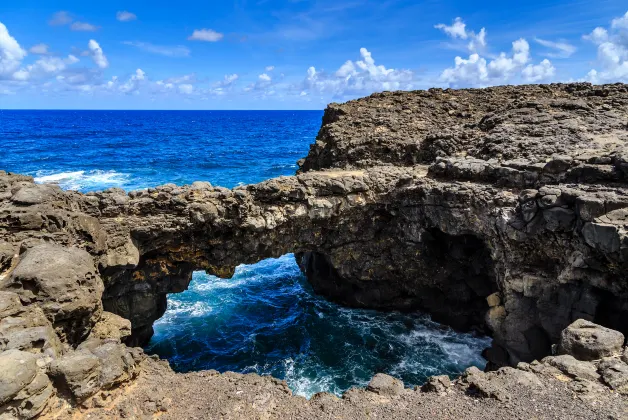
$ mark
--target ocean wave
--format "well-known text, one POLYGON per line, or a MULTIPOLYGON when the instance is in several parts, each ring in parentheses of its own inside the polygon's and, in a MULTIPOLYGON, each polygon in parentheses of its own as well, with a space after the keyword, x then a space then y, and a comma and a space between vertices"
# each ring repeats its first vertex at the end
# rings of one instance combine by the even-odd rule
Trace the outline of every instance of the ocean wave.
POLYGON ((61 188, 66 190, 87 191, 100 190, 115 187, 123 187, 129 180, 129 174, 121 173, 111 170, 110 171, 96 170, 82 171, 60 172, 57 173, 49 171, 38 171, 35 177, 35 183, 51 183, 58 184, 61 188))

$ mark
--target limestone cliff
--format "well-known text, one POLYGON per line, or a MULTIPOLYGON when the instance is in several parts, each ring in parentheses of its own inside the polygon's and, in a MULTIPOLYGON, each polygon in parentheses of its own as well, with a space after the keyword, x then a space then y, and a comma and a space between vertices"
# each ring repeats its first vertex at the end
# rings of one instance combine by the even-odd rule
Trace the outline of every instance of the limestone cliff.
MULTIPOLYGON (((543 359, 561 339, 561 331, 578 319, 628 333, 628 219, 628 85, 571 84, 480 89, 383 93, 327 108, 319 134, 296 175, 229 190, 200 181, 185 187, 170 185, 129 193, 116 189, 86 194, 62 191, 54 185, 35 185, 30 177, 0 173, 0 350, 8 365, 19 359, 28 369, 12 373, 22 383, 0 393, 3 410, 25 418, 44 411, 54 392, 70 404, 94 407, 94 398, 121 398, 119 394, 104 394, 139 375, 166 371, 131 346, 145 343, 152 333, 152 324, 166 310, 166 294, 186 290, 195 269, 230 278, 236 265, 293 252, 316 291, 347 306, 426 311, 436 320, 463 330, 478 329, 494 336, 494 346, 486 351, 490 369, 543 359)), ((580 377, 621 388, 628 368, 612 349, 605 364, 575 367, 573 361, 547 359, 538 372, 524 364, 516 371, 540 375, 550 366, 563 372, 578 369, 580 377)), ((473 371, 461 391, 480 389, 483 395, 498 399, 499 375, 524 383, 537 381, 506 367, 490 380, 473 371)), ((565 353, 588 360, 570 348, 565 353)))

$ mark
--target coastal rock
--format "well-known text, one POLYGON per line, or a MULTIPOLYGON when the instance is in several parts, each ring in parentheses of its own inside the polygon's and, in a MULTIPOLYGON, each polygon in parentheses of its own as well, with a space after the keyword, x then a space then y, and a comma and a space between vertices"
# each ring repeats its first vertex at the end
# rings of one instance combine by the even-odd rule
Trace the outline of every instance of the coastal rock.
POLYGON ((103 291, 103 284, 94 266, 92 258, 88 253, 77 248, 68 248, 53 244, 42 244, 29 249, 20 257, 20 261, 9 277, 0 283, 0 289, 12 291, 18 294, 22 302, 29 304, 37 303, 51 322, 61 339, 70 343, 79 343, 89 332, 102 312, 101 296, 103 291))
POLYGON ((572 355, 561 355, 559 356, 554 356, 543 359, 543 362, 548 364, 557 368, 566 374, 575 378, 579 378, 596 381, 600 378, 596 368, 592 363, 577 360, 572 355))
POLYGON ((585 320, 580 319, 574 322, 562 332, 558 348, 559 354, 567 354, 571 355, 577 359, 586 361, 593 360, 597 360, 608 356, 617 355, 621 352, 624 342, 624 335, 617 331, 609 329, 585 320))
POLYGON ((71 352, 60 359, 53 362, 50 366, 49 372, 55 383, 59 388, 68 390, 77 401, 83 401, 100 390, 100 379, 102 368, 100 359, 96 356, 86 351, 71 352))
POLYGON ((326 108, 320 133, 296 174, 230 190, 202 182, 187 186, 167 185, 127 194, 118 188, 86 195, 34 184, 32 178, 0 171, 0 349, 36 358, 37 369, 3 391, 9 400, 1 409, 13 416, 29 416, 58 398, 58 408, 78 403, 98 418, 163 416, 167 418, 329 418, 329 410, 344 418, 407 416, 408 412, 455 418, 525 416, 539 412, 555 418, 622 418, 628 409, 624 395, 625 364, 619 358, 628 326, 628 175, 627 146, 628 88, 622 84, 599 86, 575 84, 508 86, 483 89, 386 92, 326 108), (292 252, 315 292, 344 305, 382 310, 419 310, 456 329, 492 335, 487 373, 471 367, 444 392, 445 379, 431 379, 426 386, 439 392, 405 392, 401 381, 378 373, 367 389, 353 389, 337 400, 322 395, 311 403, 292 395, 285 383, 271 378, 210 372, 176 374, 164 363, 143 356, 141 350, 128 347, 147 343, 153 332, 153 324, 166 311, 168 294, 186 290, 196 269, 224 278, 232 277, 236 267, 292 252), (561 355, 537 363, 552 353, 553 344, 561 355), (605 358, 594 372, 589 361, 605 358), (42 374, 53 379, 50 387, 42 374))
POLYGON ((603 382, 607 384, 612 389, 624 395, 628 395, 628 364, 624 363, 623 361, 616 358, 604 358, 598 366, 598 371, 600 372, 603 382))
POLYGON ((427 392, 433 392, 440 393, 445 392, 452 386, 450 378, 446 375, 440 375, 438 376, 433 376, 429 377, 426 383, 421 387, 422 391, 427 392))
POLYGON ((367 386, 366 390, 385 396, 395 396, 399 395, 403 392, 404 388, 403 382, 386 374, 378 373, 371 380, 367 386))
POLYGON ((0 353, 0 406, 6 403, 12 399, 23 389, 32 382, 36 375, 38 370, 36 361, 36 357, 32 354, 12 349, 0 353))

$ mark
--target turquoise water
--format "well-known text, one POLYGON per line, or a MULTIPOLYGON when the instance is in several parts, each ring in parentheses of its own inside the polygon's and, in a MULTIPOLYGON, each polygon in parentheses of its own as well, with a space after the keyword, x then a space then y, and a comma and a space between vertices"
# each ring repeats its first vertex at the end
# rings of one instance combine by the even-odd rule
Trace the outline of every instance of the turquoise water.
MULTIPOLYGON (((299 270, 291 254, 277 259, 264 260, 258 264, 238 267, 232 279, 225 280, 197 272, 187 292, 169 295, 167 312, 155 325, 155 335, 145 350, 168 359, 177 371, 188 371, 202 369, 270 374, 286 380, 295 393, 309 397, 320 390, 339 394, 353 386, 364 386, 375 373, 384 372, 403 379, 407 386, 422 383, 428 375, 457 374, 470 365, 485 366, 479 353, 491 343, 489 338, 457 333, 432 322, 423 314, 388 313, 342 308, 314 294, 299 270)), ((89 191, 118 187, 128 190, 169 183, 184 184, 203 179, 227 187, 295 173, 297 160, 305 156, 320 126, 322 112, 263 111, 193 111, 0 111, 1 169, 34 175, 38 182, 55 182, 67 189, 89 191)))

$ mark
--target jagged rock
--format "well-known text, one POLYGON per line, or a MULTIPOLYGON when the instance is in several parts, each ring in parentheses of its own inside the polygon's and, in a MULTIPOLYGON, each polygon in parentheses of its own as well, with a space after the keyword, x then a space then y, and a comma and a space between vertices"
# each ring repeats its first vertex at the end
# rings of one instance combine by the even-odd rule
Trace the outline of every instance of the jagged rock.
POLYGON ((81 402, 93 395, 100 390, 100 379, 102 368, 100 359, 87 351, 77 351, 65 355, 61 358, 51 363, 49 373, 54 379, 55 384, 61 389, 69 391, 76 400, 81 402))
POLYGON ((58 186, 50 184, 36 185, 38 184, 30 184, 19 189, 10 199, 15 203, 21 205, 31 205, 40 204, 55 198, 60 194, 61 190, 58 186))
POLYGON ((10 403, 0 408, 0 419, 3 412, 19 419, 30 419, 35 417, 45 409, 50 400, 55 395, 55 390, 50 380, 46 374, 42 373, 38 373, 33 380, 16 395, 10 403))
POLYGON ((604 358, 598 366, 598 370, 602 378, 603 382, 607 384, 610 388, 619 392, 622 394, 628 395, 628 365, 621 360, 616 358, 604 358))
POLYGON ((103 284, 94 266, 91 256, 86 252, 77 248, 67 248, 54 244, 42 244, 29 249, 21 256, 20 261, 9 277, 0 283, 0 289, 13 291, 19 295, 22 301, 28 304, 37 303, 42 309, 62 339, 71 343, 77 343, 87 335, 102 312, 101 296, 103 291, 103 284))
POLYGON ((54 358, 61 354, 63 347, 50 322, 39 307, 34 305, 24 307, 16 293, 0 291, 0 350, 16 349, 36 353, 41 353, 54 358))
POLYGON ((450 378, 446 375, 441 375, 439 376, 432 376, 428 378, 426 383, 420 388, 425 392, 434 392, 441 393, 446 391, 452 386, 450 378))
POLYGON ((561 334, 561 338, 558 347, 559 354, 569 354, 579 360, 595 360, 620 353, 624 343, 624 336, 620 332, 606 328, 588 321, 580 319, 568 326, 561 334))
POLYGON ((36 357, 32 354, 13 349, 0 353, 0 406, 8 402, 29 384, 33 381, 38 371, 36 357))
POLYGON ((367 386, 367 390, 381 395, 390 396, 395 396, 399 395, 403 392, 404 388, 403 382, 386 374, 378 373, 371 380, 367 386))
POLYGON ((127 337, 131 334, 131 322, 127 319, 122 318, 118 315, 105 311, 103 311, 101 317, 91 330, 90 337, 104 340, 109 338, 117 340, 121 340, 127 337))
POLYGON ((623 361, 628 364, 628 348, 627 346, 624 350, 624 351, 621 358, 622 358, 623 361))
POLYGON ((122 344, 111 342, 107 342, 97 347, 91 351, 93 355, 97 356, 100 360, 102 367, 100 374, 99 382, 100 388, 110 388, 132 378, 136 373, 135 369, 137 361, 141 360, 141 355, 137 352, 133 355, 132 350, 122 344))
POLYGON ((580 378, 594 381, 599 379, 600 377, 595 366, 591 363, 577 360, 572 355, 562 355, 558 356, 553 356, 543 359, 543 363, 546 363, 557 368, 566 374, 576 378, 580 378))

